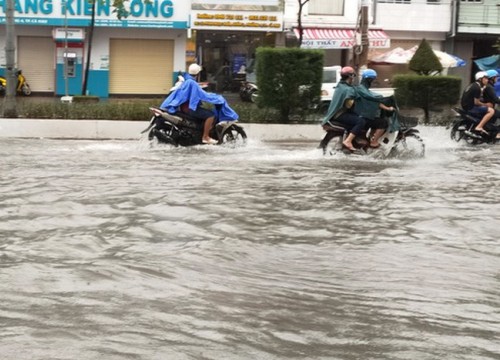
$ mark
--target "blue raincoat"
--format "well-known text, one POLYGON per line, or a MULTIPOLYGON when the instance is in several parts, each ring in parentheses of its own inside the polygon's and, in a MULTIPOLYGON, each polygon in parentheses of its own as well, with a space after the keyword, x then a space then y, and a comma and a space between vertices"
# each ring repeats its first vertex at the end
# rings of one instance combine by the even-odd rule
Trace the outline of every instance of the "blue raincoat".
POLYGON ((224 97, 220 95, 204 91, 195 80, 193 77, 186 73, 184 76, 185 80, 180 87, 171 93, 163 102, 160 106, 160 108, 172 114, 173 114, 180 110, 180 106, 188 101, 189 109, 195 111, 198 107, 201 101, 215 105, 213 111, 215 113, 217 121, 234 121, 238 120, 239 116, 227 103, 224 97))

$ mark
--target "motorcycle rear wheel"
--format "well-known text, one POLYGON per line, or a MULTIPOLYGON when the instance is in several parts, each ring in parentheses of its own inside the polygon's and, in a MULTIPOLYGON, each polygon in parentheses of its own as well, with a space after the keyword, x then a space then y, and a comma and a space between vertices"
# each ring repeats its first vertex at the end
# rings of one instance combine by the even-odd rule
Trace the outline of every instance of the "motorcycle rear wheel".
POLYGON ((26 96, 32 95, 31 94, 31 90, 28 84, 24 84, 22 87, 22 93, 26 96))
POLYGON ((159 130, 156 128, 151 129, 151 130, 148 135, 148 139, 151 141, 155 140, 155 138, 158 143, 164 144, 168 144, 177 147, 179 144, 163 130, 159 130))
POLYGON ((321 142, 319 146, 322 150, 324 155, 332 155, 341 151, 342 151, 342 146, 343 134, 339 133, 329 132, 327 132, 321 142))

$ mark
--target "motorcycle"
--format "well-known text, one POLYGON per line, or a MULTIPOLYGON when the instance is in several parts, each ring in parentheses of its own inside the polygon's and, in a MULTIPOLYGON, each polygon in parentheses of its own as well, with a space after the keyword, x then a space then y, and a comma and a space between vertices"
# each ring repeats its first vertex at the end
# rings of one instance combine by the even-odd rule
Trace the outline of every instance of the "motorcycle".
MULTIPOLYGON (((21 93, 26 96, 28 96, 31 94, 31 90, 29 85, 26 80, 25 76, 23 75, 21 70, 16 70, 15 75, 17 78, 17 86, 16 91, 17 93, 21 93)), ((7 81, 5 77, 1 76, 0 77, 0 93, 5 94, 7 87, 7 81)))
MULTIPOLYGON (((420 158, 425 155, 425 145, 418 130, 414 128, 418 125, 418 118, 403 116, 399 113, 399 109, 396 106, 395 109, 389 117, 388 126, 385 133, 379 140, 380 147, 372 148, 369 145, 370 142, 367 135, 361 136, 357 136, 352 143, 356 150, 353 154, 364 155, 369 155, 375 157, 381 157, 385 158, 392 157, 420 158)), ((348 131, 343 124, 332 120, 331 122, 323 126, 326 133, 319 146, 325 155, 331 155, 341 152, 349 154, 352 153, 342 145, 343 142, 348 135, 348 131)))
POLYGON ((497 126, 489 122, 485 125, 484 129, 487 133, 481 132, 481 133, 474 131, 475 127, 480 123, 480 119, 472 116, 462 109, 457 107, 451 109, 455 112, 456 116, 455 120, 452 122, 450 136, 452 140, 459 142, 462 140, 467 143, 472 145, 485 144, 494 144, 499 141, 496 137, 500 130, 500 126, 497 126))
MULTIPOLYGON (((202 144, 203 123, 190 117, 186 114, 179 112, 173 114, 156 107, 149 107, 152 114, 149 125, 142 133, 148 132, 148 140, 175 146, 189 146, 202 144)), ((234 121, 217 121, 210 132, 210 136, 214 139, 218 141, 217 145, 225 144, 240 145, 246 142, 247 136, 243 128, 234 121)))
POLYGON ((255 83, 246 81, 247 82, 242 82, 239 91, 239 93, 241 100, 249 102, 256 102, 256 101, 258 94, 258 89, 256 84, 255 83))

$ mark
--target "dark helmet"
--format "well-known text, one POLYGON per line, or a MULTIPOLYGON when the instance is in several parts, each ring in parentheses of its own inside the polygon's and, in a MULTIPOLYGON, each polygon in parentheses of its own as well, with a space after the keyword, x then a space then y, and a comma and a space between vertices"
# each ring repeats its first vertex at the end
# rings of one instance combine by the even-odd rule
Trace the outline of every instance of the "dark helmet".
POLYGON ((377 76, 377 72, 375 70, 371 69, 367 69, 363 71, 362 75, 362 79, 375 79, 377 76))

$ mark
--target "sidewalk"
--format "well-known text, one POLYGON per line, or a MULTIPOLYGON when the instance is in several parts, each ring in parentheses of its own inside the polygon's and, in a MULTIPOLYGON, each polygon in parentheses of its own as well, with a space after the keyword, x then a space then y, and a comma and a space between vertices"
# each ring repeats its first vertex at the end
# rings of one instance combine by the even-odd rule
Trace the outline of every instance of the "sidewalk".
MULTIPOLYGON (((43 138, 66 139, 85 139, 100 140, 109 139, 126 140, 141 139, 141 131, 150 124, 146 121, 89 120, 15 119, 0 119, 0 138, 43 138)), ((284 125, 280 124, 267 124, 241 123, 247 134, 248 138, 266 141, 319 141, 324 136, 324 132, 319 125, 299 124, 284 125)))

